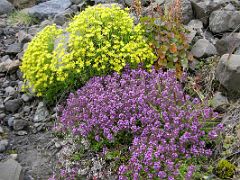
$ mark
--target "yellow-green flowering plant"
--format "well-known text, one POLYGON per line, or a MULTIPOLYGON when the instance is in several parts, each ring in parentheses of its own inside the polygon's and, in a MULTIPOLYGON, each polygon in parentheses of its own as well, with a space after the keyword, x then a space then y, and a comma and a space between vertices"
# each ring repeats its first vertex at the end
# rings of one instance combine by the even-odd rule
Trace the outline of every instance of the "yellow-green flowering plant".
POLYGON ((115 71, 119 73, 128 63, 133 69, 141 62, 146 68, 150 68, 156 58, 152 50, 146 42, 143 36, 144 32, 141 25, 135 25, 127 10, 124 10, 117 6, 105 7, 99 4, 98 6, 90 7, 72 19, 65 31, 57 30, 55 26, 51 26, 44 29, 30 44, 24 56, 23 61, 22 69, 25 79, 37 94, 45 97, 49 100, 53 100, 55 96, 69 88, 74 88, 80 85, 90 78, 96 75, 104 75, 115 71), (46 51, 48 45, 51 49, 46 51), (33 55, 34 53, 39 55, 33 55))

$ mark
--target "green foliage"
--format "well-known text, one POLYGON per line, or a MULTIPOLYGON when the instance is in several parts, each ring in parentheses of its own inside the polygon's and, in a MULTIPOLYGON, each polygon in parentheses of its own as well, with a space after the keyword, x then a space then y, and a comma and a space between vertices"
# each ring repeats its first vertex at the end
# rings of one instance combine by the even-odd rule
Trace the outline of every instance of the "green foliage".
POLYGON ((186 35, 188 32, 178 20, 170 18, 167 14, 159 17, 151 17, 149 16, 141 18, 141 22, 146 32, 146 36, 150 45, 153 49, 157 57, 157 61, 155 63, 156 68, 162 68, 175 69, 179 78, 182 74, 183 70, 187 68, 189 63, 193 58, 190 53, 189 50, 190 47, 188 41, 187 43, 186 35))
POLYGON ((28 87, 32 88, 36 92, 38 96, 43 96, 48 100, 52 101, 59 95, 67 90, 71 90, 83 84, 90 78, 97 75, 104 75, 115 71, 120 73, 127 63, 134 69, 139 63, 143 63, 146 68, 150 68, 154 62, 155 56, 151 49, 144 39, 141 25, 134 26, 133 20, 129 15, 127 11, 123 10, 116 6, 108 7, 99 6, 90 7, 76 16, 65 30, 57 29, 55 25, 44 28, 33 40, 29 45, 23 58, 23 64, 21 69, 24 74, 25 82, 29 83, 28 87))
POLYGON ((10 14, 8 18, 8 22, 12 25, 27 25, 27 26, 37 23, 38 21, 37 19, 24 12, 20 11, 14 11, 14 12, 10 14))
POLYGON ((228 161, 224 159, 221 159, 218 163, 216 169, 216 175, 221 178, 224 179, 228 178, 232 178, 235 172, 236 166, 232 164, 228 161))

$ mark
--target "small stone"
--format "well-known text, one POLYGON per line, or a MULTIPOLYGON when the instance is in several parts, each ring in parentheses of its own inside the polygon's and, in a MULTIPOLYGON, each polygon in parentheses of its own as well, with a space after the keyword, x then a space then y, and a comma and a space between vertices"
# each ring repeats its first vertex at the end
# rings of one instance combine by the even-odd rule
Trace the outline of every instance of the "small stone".
POLYGON ((14 88, 10 86, 9 86, 5 88, 5 93, 10 96, 14 95, 16 92, 15 88, 14 88))
POLYGON ((223 96, 221 92, 216 92, 213 97, 212 101, 212 105, 215 110, 223 112, 226 110, 226 107, 223 106, 227 106, 229 103, 227 97, 223 96))
POLYGON ((7 61, 0 63, 0 72, 4 72, 4 73, 8 72, 11 73, 15 71, 19 68, 20 64, 21 64, 19 60, 14 61, 8 60, 10 61, 7 61))
POLYGON ((16 54, 20 52, 21 52, 21 44, 19 43, 13 43, 15 44, 11 44, 10 47, 9 45, 6 51, 6 53, 11 54, 16 54))
POLYGON ((16 160, 18 156, 18 154, 10 154, 11 159, 16 160))
POLYGON ((7 121, 8 121, 8 125, 9 127, 13 127, 13 123, 15 118, 13 117, 9 117, 7 121))
POLYGON ((37 109, 35 113, 33 121, 36 122, 43 122, 47 120, 45 119, 49 116, 49 112, 46 106, 43 102, 39 102, 37 109))
POLYGON ((16 134, 20 136, 23 136, 28 134, 27 131, 26 131, 20 130, 22 131, 17 131, 16 134))
POLYGON ((197 30, 198 29, 202 29, 203 28, 203 24, 200 20, 194 19, 195 20, 191 20, 188 24, 188 27, 192 27, 192 28, 197 30))
POLYGON ((95 172, 102 169, 102 165, 101 165, 100 161, 96 160, 93 159, 93 167, 90 169, 94 172, 95 172))
POLYGON ((20 99, 13 99, 15 100, 10 100, 5 103, 5 107, 7 111, 14 113, 20 108, 22 104, 22 100, 20 99))
POLYGON ((9 56, 10 55, 7 55, 3 56, 0 60, 0 62, 3 62, 11 60, 9 56))
POLYGON ((22 98, 24 102, 30 102, 28 101, 32 100, 33 97, 30 95, 24 94, 21 96, 21 100, 22 98))
POLYGON ((0 126, 0 134, 3 134, 4 132, 3 128, 0 126))
MULTIPOLYGON (((0 140, 0 153, 4 152, 6 149, 8 145, 8 140, 4 139, 5 140, 0 140)), ((1 176, 0 175, 0 177, 1 177, 1 176)))
POLYGON ((26 127, 28 126, 28 122, 26 120, 16 119, 13 121, 13 129, 17 131, 22 130, 26 127))
POLYGON ((209 57, 213 55, 216 55, 217 53, 217 51, 214 45, 209 42, 209 41, 205 39, 201 39, 197 41, 192 48, 191 53, 192 53, 194 57, 200 58, 205 57, 209 57))
POLYGON ((22 31, 19 31, 17 35, 18 35, 18 42, 22 44, 24 44, 30 41, 31 41, 32 37, 32 36, 28 34, 24 31, 20 30, 22 31))

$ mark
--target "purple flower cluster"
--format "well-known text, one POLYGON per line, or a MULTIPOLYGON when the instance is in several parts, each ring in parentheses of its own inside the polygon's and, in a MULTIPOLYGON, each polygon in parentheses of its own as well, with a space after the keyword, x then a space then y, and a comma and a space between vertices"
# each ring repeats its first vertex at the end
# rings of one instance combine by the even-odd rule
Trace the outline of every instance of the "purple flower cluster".
MULTIPOLYGON (((207 156, 211 155, 211 150, 206 148, 204 137, 208 136, 203 129, 204 123, 218 116, 214 112, 203 103, 196 99, 191 99, 191 97, 185 94, 180 81, 176 80, 175 73, 172 71, 165 72, 153 70, 150 73, 140 68, 135 70, 126 69, 121 75, 115 74, 102 77, 95 77, 89 80, 88 83, 74 94, 72 93, 67 100, 67 104, 61 112, 60 122, 63 131, 70 131, 75 135, 87 137, 93 132, 97 141, 104 137, 113 142, 118 132, 127 131, 133 134, 133 142, 129 148, 131 156, 128 164, 124 164, 119 167, 119 179, 123 180, 128 179, 127 175, 131 174, 132 179, 136 180, 142 177, 149 179, 159 178, 171 180, 179 176, 179 169, 181 161, 192 157, 207 156)), ((191 179, 194 170, 194 166, 189 166, 185 179, 191 179)), ((209 135, 213 138, 217 137, 216 131, 211 131, 209 135)))

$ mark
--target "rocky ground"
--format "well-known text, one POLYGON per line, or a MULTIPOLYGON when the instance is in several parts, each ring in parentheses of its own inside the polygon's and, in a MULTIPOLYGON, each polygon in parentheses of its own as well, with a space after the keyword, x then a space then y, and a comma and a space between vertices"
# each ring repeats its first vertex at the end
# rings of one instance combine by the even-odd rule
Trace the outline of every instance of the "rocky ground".
MULTIPOLYGON (((24 50, 29 42, 35 34, 45 26, 52 23, 62 26, 76 13, 82 10, 88 5, 93 5, 99 3, 107 3, 115 1, 97 0, 93 1, 75 0, 13 1, 0 0, 0 5, 0 179, 6 180, 29 179, 47 179, 55 169, 60 156, 67 150, 67 144, 72 142, 59 140, 53 133, 52 129, 55 119, 55 108, 47 105, 40 99, 29 93, 23 93, 21 89, 23 82, 22 74, 19 69, 24 50), (39 23, 29 26, 18 24, 9 24, 8 19, 9 14, 16 8, 23 8, 23 11, 39 19, 39 23)), ((190 68, 197 76, 202 78, 201 86, 205 90, 203 94, 212 98, 212 104, 218 111, 222 112, 223 122, 226 126, 225 132, 228 139, 222 139, 225 146, 219 151, 224 156, 230 158, 234 158, 234 162, 240 167, 240 124, 239 120, 240 112, 237 93, 240 89, 240 35, 239 31, 240 25, 240 2, 236 0, 182 0, 183 21, 190 32, 188 39, 192 45, 192 54, 196 59, 190 68), (214 81, 221 83, 216 87, 214 87, 214 81), (207 64, 207 71, 204 72, 204 68, 207 64)), ((83 168, 81 171, 86 178, 91 179, 103 169, 104 165, 104 161, 90 154, 87 159, 83 161, 83 168)), ((149 9, 156 7, 157 4, 162 6, 170 1, 156 0, 151 4, 146 0, 141 0, 144 7, 143 12, 148 13, 149 9)), ((133 0, 124 0, 120 3, 124 6, 130 6, 133 0)))

